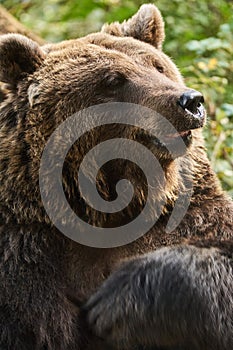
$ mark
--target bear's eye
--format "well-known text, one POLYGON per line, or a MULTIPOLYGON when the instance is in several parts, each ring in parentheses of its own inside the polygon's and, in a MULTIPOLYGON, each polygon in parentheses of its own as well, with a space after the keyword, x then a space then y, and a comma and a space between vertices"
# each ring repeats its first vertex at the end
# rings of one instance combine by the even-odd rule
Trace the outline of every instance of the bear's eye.
POLYGON ((158 72, 163 73, 164 73, 164 68, 162 66, 158 65, 156 65, 155 68, 156 68, 158 72))
POLYGON ((108 74, 110 75, 106 76, 105 81, 106 87, 111 88, 116 88, 120 87, 125 83, 126 79, 126 78, 122 73, 116 72, 117 73, 108 74))

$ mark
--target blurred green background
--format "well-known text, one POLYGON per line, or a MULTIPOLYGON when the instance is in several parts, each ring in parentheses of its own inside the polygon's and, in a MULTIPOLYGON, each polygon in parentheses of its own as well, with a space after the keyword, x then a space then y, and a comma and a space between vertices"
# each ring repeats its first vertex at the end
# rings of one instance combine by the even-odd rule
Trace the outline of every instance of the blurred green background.
MULTIPOLYGON (((166 23, 166 41, 164 47, 164 51, 173 58, 184 76, 188 86, 198 89, 204 94, 209 117, 207 126, 204 131, 210 159, 225 189, 233 196, 233 0, 227 0, 158 0, 154 2, 162 12, 166 23)), ((122 21, 135 13, 141 4, 154 1, 126 0, 27 0, 22 1, 16 0, 0 0, 0 3, 24 24, 48 41, 60 41, 64 39, 78 37, 94 31, 98 31, 104 22, 122 21)))

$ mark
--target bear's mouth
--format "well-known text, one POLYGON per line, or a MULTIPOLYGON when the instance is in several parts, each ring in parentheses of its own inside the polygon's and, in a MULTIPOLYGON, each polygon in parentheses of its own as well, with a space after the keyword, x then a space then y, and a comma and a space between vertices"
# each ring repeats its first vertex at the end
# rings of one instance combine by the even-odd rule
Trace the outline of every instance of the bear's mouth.
POLYGON ((171 133, 164 136, 163 137, 163 144, 165 140, 165 143, 169 143, 169 141, 170 141, 181 138, 183 141, 190 140, 190 142, 192 138, 192 134, 191 130, 186 130, 188 131, 183 131, 175 133, 171 133))
POLYGON ((148 132, 141 130, 137 136, 137 140, 152 150, 157 150, 160 154, 166 158, 170 156, 174 158, 184 155, 192 142, 192 130, 199 129, 203 127, 205 123, 205 110, 204 106, 199 102, 192 111, 186 108, 184 109, 185 115, 184 117, 186 126, 184 129, 178 131, 173 127, 166 129, 167 125, 165 123, 164 128, 160 126, 160 129, 165 129, 162 131, 158 131, 157 133, 153 133, 153 135, 148 132))
POLYGON ((161 134, 157 137, 146 132, 141 131, 137 136, 137 140, 151 150, 152 152, 157 150, 162 157, 167 158, 176 158, 185 154, 187 150, 187 148, 191 145, 192 141, 192 130, 185 130, 180 132, 161 134))
POLYGON ((186 130, 181 132, 171 133, 165 134, 160 136, 159 141, 159 143, 157 138, 153 139, 152 143, 158 144, 163 147, 169 147, 169 149, 172 147, 178 147, 180 143, 184 143, 186 147, 190 146, 190 145, 192 141, 192 131, 190 130, 186 130))

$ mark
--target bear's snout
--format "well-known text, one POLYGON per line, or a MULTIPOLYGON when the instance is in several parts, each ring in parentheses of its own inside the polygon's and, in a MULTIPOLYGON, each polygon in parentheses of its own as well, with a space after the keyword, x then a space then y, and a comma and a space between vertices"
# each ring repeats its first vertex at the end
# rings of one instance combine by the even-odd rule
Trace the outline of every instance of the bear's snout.
POLYGON ((193 114, 195 117, 203 119, 204 115, 205 114, 200 112, 203 110, 202 103, 204 103, 204 99, 203 95, 199 92, 195 90, 188 90, 179 97, 178 103, 184 110, 189 112, 193 114))

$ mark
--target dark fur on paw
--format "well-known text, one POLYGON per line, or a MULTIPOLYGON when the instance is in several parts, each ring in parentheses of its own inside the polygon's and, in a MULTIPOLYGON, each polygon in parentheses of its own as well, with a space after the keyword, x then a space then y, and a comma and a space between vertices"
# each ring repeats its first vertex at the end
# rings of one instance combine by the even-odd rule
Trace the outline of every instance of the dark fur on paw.
POLYGON ((130 349, 141 344, 147 348, 157 349, 198 350, 211 349, 215 350, 224 349, 228 350, 229 344, 233 346, 232 337, 232 304, 233 300, 232 287, 232 270, 230 260, 223 256, 215 249, 201 249, 190 246, 180 246, 161 249, 124 264, 119 270, 113 273, 93 296, 89 300, 84 308, 89 326, 94 333, 109 343, 116 345, 117 349, 130 349))

